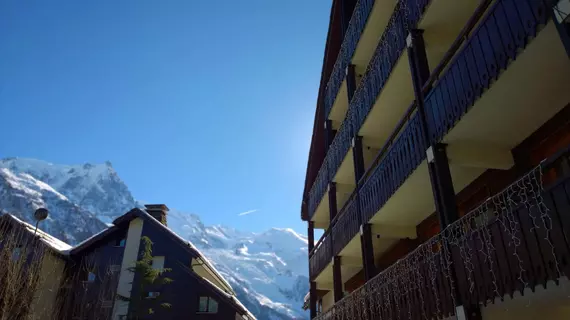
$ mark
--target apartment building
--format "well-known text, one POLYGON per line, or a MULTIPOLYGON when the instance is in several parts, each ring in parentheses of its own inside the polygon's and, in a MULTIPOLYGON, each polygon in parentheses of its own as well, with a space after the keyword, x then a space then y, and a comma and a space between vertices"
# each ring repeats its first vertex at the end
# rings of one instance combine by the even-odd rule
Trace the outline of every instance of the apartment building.
POLYGON ((566 0, 333 0, 300 217, 308 223, 310 290, 308 297, 311 319, 429 319, 455 317, 462 319, 570 319, 568 276, 570 272, 570 173, 570 2, 566 0), (316 229, 324 230, 322 236, 315 242, 316 229))

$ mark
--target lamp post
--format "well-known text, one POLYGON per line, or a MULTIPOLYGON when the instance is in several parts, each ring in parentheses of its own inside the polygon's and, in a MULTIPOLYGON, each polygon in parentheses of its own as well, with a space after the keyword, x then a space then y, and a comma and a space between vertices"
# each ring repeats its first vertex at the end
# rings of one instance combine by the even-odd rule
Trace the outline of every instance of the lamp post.
POLYGON ((34 233, 34 237, 36 235, 39 222, 46 219, 48 216, 48 210, 45 208, 38 208, 34 213, 34 217, 36 220, 36 224, 34 233))

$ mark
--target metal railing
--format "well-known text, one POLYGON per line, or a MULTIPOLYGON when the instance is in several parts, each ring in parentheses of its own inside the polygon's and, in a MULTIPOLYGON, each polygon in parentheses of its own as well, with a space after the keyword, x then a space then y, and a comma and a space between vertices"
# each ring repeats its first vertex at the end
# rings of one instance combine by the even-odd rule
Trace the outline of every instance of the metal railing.
MULTIPOLYGON (((330 224, 329 228, 320 239, 319 243, 328 238, 328 241, 332 241, 333 251, 321 252, 330 256, 315 256, 315 249, 310 254, 310 263, 321 267, 310 268, 310 270, 316 270, 320 273, 331 260, 333 255, 338 254, 358 232, 362 221, 368 221, 383 205, 425 158, 425 152, 427 148, 423 134, 422 122, 413 104, 401 120, 373 162, 379 164, 371 166, 360 181, 352 195, 330 224)), ((318 275, 311 273, 311 277, 318 275)))
MULTIPOLYGON (((434 71, 424 89, 428 93, 425 99, 425 105, 431 141, 439 141, 452 127, 490 84, 490 78, 496 78, 501 70, 507 67, 509 61, 516 58, 518 50, 525 47, 529 37, 536 35, 537 29, 547 21, 545 4, 540 0, 522 0, 515 5, 514 0, 498 0, 487 10, 488 3, 482 3, 445 56, 444 61, 434 71), (476 23, 486 10, 487 12, 481 22, 476 23)), ((385 203, 424 159, 427 146, 422 136, 422 124, 413 104, 407 111, 380 152, 355 189, 362 213, 362 221, 368 221, 385 203)), ((380 79, 387 79, 389 72, 385 67, 372 67, 376 63, 374 59, 368 69, 375 68, 384 72, 376 82, 365 80, 369 77, 367 72, 349 108, 350 123, 354 123, 354 133, 361 126, 369 110, 365 108, 360 97, 373 91, 366 87, 367 83, 381 83, 380 79)), ((334 223, 348 219, 343 217, 345 209, 340 211, 337 219, 331 222, 330 229, 334 232, 327 232, 322 237, 330 236, 346 244, 357 232, 352 229, 334 228, 334 223)), ((339 133, 334 139, 349 144, 350 140, 339 133)), ((337 149, 346 152, 335 157, 342 160, 348 151, 348 147, 337 149)), ((394 66, 390 62, 390 55, 382 57, 386 62, 383 66, 394 66)), ((333 243, 335 255, 343 249, 339 244, 333 243)), ((325 161, 327 165, 332 157, 328 153, 325 161)), ((365 100, 374 103, 376 96, 365 100)), ((387 42, 381 40, 379 48, 387 42)), ((430 1, 418 1, 426 4, 430 1)), ((329 262, 332 256, 325 259, 329 262)), ((339 167, 340 161, 333 172, 339 167)))
POLYGON ((346 74, 346 70, 355 51, 358 43, 374 4, 375 0, 359 0, 356 4, 344 37, 342 45, 325 90, 325 118, 329 115, 342 83, 346 74))
POLYGON ((376 167, 370 173, 368 178, 362 185, 359 192, 360 206, 362 217, 362 221, 368 221, 386 202, 425 158, 427 146, 425 142, 422 123, 419 112, 412 115, 410 119, 402 130, 393 134, 393 140, 389 140, 380 154, 383 156, 376 167))
POLYGON ((513 296, 515 292, 524 292, 540 286, 546 287, 557 284, 561 277, 570 275, 570 177, 567 173, 543 189, 543 173, 557 167, 560 158, 568 164, 569 151, 566 151, 546 161, 457 221, 340 301, 317 319, 402 319, 445 318, 454 314, 457 306, 470 306, 493 303, 506 296, 513 296))
POLYGON ((309 268, 311 279, 315 276, 321 273, 327 265, 331 262, 332 256, 332 238, 328 236, 324 235, 315 246, 312 251, 310 255, 309 264, 309 268))
MULTIPOLYGON (((341 163, 350 149, 352 139, 360 129, 382 90, 405 47, 408 30, 416 25, 430 0, 400 0, 396 5, 395 9, 378 44, 371 60, 350 104, 345 118, 327 153, 322 165, 321 170, 330 170, 329 174, 319 174, 313 183, 309 197, 308 215, 311 219, 317 206, 312 204, 320 202, 328 184, 333 178, 341 163)), ((338 93, 359 38, 374 2, 373 0, 361 0, 357 4, 336 63, 326 89, 325 110, 325 116, 328 117, 338 93), (354 35, 358 30, 358 38, 354 35)))
POLYGON ((545 4, 542 0, 499 0, 492 5, 488 12, 473 32, 469 35, 467 40, 437 81, 434 87, 425 99, 425 105, 430 131, 430 140, 437 143, 459 120, 491 84, 493 80, 498 78, 502 71, 506 69, 510 61, 515 60, 521 49, 525 48, 528 43, 528 39, 535 36, 539 27, 546 22, 548 17, 545 4))

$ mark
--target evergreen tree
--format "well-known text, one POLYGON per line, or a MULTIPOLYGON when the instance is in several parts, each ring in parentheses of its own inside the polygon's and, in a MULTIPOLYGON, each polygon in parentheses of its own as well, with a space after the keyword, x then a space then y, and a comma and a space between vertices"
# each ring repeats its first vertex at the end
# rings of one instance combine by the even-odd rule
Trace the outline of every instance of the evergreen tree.
POLYGON ((161 288, 165 285, 172 283, 173 279, 164 276, 164 273, 171 272, 170 268, 157 269, 153 267, 153 259, 152 250, 153 242, 146 236, 142 236, 141 241, 143 248, 139 259, 135 264, 135 266, 128 269, 131 272, 135 273, 135 277, 138 276, 139 280, 138 292, 136 296, 130 298, 121 296, 119 299, 130 302, 128 319, 138 319, 155 313, 155 308, 158 307, 167 309, 171 307, 170 303, 164 301, 161 295, 150 297, 148 295, 149 289, 161 288))

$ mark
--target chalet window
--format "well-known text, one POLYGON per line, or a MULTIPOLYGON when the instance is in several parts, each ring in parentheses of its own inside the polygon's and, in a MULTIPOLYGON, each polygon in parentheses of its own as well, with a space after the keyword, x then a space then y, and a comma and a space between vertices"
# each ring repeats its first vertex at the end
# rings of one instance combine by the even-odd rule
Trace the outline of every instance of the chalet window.
POLYGON ((165 257, 163 256, 156 256, 152 258, 151 266, 152 264, 153 269, 158 270, 163 270, 164 268, 165 257))
POLYGON ((115 243, 114 245, 118 247, 125 247, 126 243, 126 239, 124 238, 120 238, 122 239, 117 239, 116 238, 115 243))
POLYGON ((198 312, 203 313, 217 313, 218 311, 218 305, 217 301, 210 297, 204 296, 200 296, 199 304, 199 308, 198 312))
POLYGON ((89 272, 87 276, 87 282, 94 282, 96 280, 96 276, 95 273, 91 272, 89 272))

